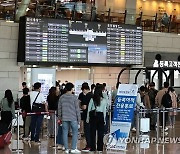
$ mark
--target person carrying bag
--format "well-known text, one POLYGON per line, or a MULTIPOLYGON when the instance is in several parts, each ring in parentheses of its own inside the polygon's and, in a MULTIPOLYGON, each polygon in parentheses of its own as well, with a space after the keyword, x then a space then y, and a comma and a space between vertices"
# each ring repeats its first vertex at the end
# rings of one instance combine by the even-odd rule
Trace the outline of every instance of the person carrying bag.
POLYGON ((86 122, 90 124, 91 145, 89 146, 91 147, 90 151, 96 151, 102 152, 103 150, 103 142, 104 130, 104 126, 106 123, 106 111, 108 103, 107 99, 103 97, 103 93, 102 92, 103 88, 102 85, 97 85, 99 86, 96 86, 93 97, 90 101, 89 106, 88 104, 88 109, 86 122), (96 143, 96 138, 97 138, 97 141, 96 143), (96 133, 97 135, 97 137, 96 137, 96 133), (97 130, 97 133, 96 132, 97 130), (96 144, 97 142, 97 145, 96 144))
POLYGON ((9 129, 10 130, 11 130, 12 120, 13 119, 15 118, 15 106, 12 93, 11 90, 7 89, 5 92, 4 98, 2 98, 2 100, 0 102, 1 116, 1 120, 6 124, 8 125, 6 126, 10 126, 9 129))
POLYGON ((38 96, 39 96, 40 92, 39 92, 36 97, 33 103, 32 108, 32 112, 45 112, 45 104, 37 103, 35 103, 38 96))
POLYGON ((47 104, 44 96, 41 92, 40 94, 41 88, 41 83, 37 82, 34 85, 34 91, 30 92, 30 98, 31 102, 32 112, 36 113, 34 114, 32 114, 31 117, 31 141, 36 143, 39 144, 40 144, 39 136, 40 132, 40 128, 41 128, 44 115, 39 112, 41 112, 48 111, 47 106, 47 104))

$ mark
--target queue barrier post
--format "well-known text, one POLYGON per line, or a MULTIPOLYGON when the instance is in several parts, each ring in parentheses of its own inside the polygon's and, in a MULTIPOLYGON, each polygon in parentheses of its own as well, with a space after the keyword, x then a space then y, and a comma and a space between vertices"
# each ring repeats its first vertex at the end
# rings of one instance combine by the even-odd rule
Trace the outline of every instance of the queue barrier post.
POLYGON ((110 103, 110 107, 108 113, 109 111, 109 120, 108 133, 110 133, 110 131, 112 120, 112 111, 111 113, 112 109, 112 105, 110 103))
MULTIPOLYGON (((17 121, 17 146, 15 150, 14 148, 15 152, 20 153, 23 151, 21 150, 20 149, 20 144, 19 146, 20 139, 19 141, 20 135, 19 131, 20 133, 20 125, 19 127, 20 123, 20 119, 19 118, 20 114, 20 110, 18 110, 16 119, 17 121)), ((13 149, 12 152, 14 152, 13 149)))
POLYGON ((57 138, 56 140, 57 132, 57 112, 56 110, 53 114, 55 115, 54 122, 54 126, 55 130, 54 135, 54 145, 56 149, 57 143, 57 138))
POLYGON ((156 118, 157 122, 157 132, 156 130, 157 134, 157 144, 159 144, 159 123, 160 113, 160 109, 158 107, 157 112, 157 120, 156 118))
POLYGON ((136 122, 136 136, 137 138, 139 134, 140 136, 139 132, 140 134, 139 129, 140 129, 139 124, 140 117, 138 117, 138 115, 141 116, 141 114, 148 112, 147 111, 151 113, 156 113, 157 115, 156 124, 157 124, 156 132, 157 142, 157 146, 160 142, 159 138, 160 136, 160 120, 162 120, 162 132, 161 130, 163 141, 165 140, 165 132, 166 114, 165 116, 166 112, 170 113, 168 112, 180 112, 180 108, 157 108, 155 109, 141 109, 137 110, 137 116, 136 116, 138 120, 136 122))
POLYGON ((139 111, 141 110, 137 109, 137 113, 135 110, 136 114, 136 117, 133 118, 136 118, 136 137, 139 138, 140 132, 140 112, 139 111))
POLYGON ((165 131, 165 109, 164 107, 162 111, 163 113, 163 127, 162 125, 163 133, 162 131, 163 135, 163 140, 164 142, 165 133, 164 135, 165 131))
POLYGON ((19 121, 20 111, 18 109, 17 118, 17 148, 19 152, 19 140, 20 134, 19 133, 20 129, 19 125, 20 121, 19 123, 20 119, 19 121))

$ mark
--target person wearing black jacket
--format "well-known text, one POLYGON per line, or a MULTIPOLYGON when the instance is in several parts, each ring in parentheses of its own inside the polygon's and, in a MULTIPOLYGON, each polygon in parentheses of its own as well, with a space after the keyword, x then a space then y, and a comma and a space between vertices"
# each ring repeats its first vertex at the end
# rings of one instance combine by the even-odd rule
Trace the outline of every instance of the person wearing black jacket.
POLYGON ((51 87, 49 91, 49 95, 47 96, 48 108, 48 109, 50 113, 50 118, 48 122, 48 129, 50 138, 54 137, 55 136, 54 131, 55 128, 54 127, 55 113, 53 113, 57 110, 58 106, 59 95, 57 95, 56 87, 51 87))
MULTIPOLYGON (((155 83, 153 82, 152 81, 149 85, 148 95, 149 97, 151 108, 152 109, 156 108, 155 99, 156 96, 158 92, 155 88, 155 83)), ((151 130, 155 130, 155 127, 157 119, 157 114, 152 112, 151 114, 151 118, 150 123, 151 130)))
POLYGON ((27 116, 26 113, 30 113, 31 111, 30 99, 30 95, 27 93, 29 93, 29 89, 28 88, 24 88, 23 91, 23 95, 20 100, 20 106, 22 110, 23 114, 24 128, 24 133, 23 137, 25 141, 28 137, 30 132, 30 130, 31 116, 27 116))
MULTIPOLYGON (((81 150, 84 152, 89 152, 91 150, 90 143, 90 137, 91 139, 90 131, 90 127, 89 123, 86 122, 88 107, 90 100, 93 96, 93 95, 90 91, 90 89, 88 85, 83 85, 81 89, 83 94, 83 97, 79 97, 80 100, 81 98, 80 102, 81 101, 80 103, 82 111, 83 111, 81 115, 81 119, 83 120, 84 124, 84 131, 86 142, 87 143, 85 148, 81 150)), ((82 96, 81 94, 80 96, 82 96)))

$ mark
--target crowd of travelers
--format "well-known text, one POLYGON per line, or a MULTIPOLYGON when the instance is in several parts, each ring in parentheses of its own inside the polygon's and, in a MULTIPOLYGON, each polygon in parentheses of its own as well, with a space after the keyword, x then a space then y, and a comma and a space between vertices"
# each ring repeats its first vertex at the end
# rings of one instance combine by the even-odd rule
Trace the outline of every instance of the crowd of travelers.
MULTIPOLYGON (((164 122, 163 119, 163 112, 160 112, 160 117, 161 118, 157 119, 157 113, 147 111, 153 109, 160 109, 162 110, 164 108, 170 109, 170 108, 174 109, 178 108, 178 97, 173 87, 170 87, 168 82, 164 82, 163 88, 160 90, 159 91, 155 89, 155 84, 156 83, 152 82, 147 86, 141 86, 139 89, 139 91, 137 97, 136 105, 136 109, 141 108, 147 109, 144 117, 149 118, 150 118, 150 129, 152 130, 156 130, 157 124, 157 120, 159 120, 160 126, 161 129, 164 126, 165 133, 167 136, 168 132, 167 132, 169 128, 174 128, 175 122, 175 116, 177 115, 177 111, 176 110, 172 110, 169 112, 165 112, 164 122), (168 119, 169 117, 169 121, 168 119)), ((136 121, 134 118, 133 126, 132 130, 135 131, 136 131, 136 121)))
MULTIPOLYGON (((116 84, 116 88, 110 95, 108 90, 107 92, 106 84, 92 84, 91 86, 86 82, 82 84, 81 88, 82 92, 77 97, 74 93, 74 85, 70 82, 61 85, 56 81, 56 87, 52 87, 49 89, 49 93, 46 100, 41 91, 41 83, 37 82, 33 85, 33 90, 30 92, 24 81, 22 85, 23 96, 20 99, 20 106, 24 123, 23 141, 29 141, 34 144, 40 145, 40 133, 44 117, 44 115, 38 113, 47 112, 48 116, 48 134, 50 138, 56 137, 59 150, 63 150, 67 153, 81 153, 81 151, 87 152, 92 151, 97 151, 102 153, 104 145, 103 144, 103 136, 109 132, 110 122, 110 108, 114 104, 120 82, 116 84), (83 149, 79 150, 77 147, 79 127, 83 128, 86 145, 83 149), (55 116, 57 116, 58 133, 55 135, 55 116), (69 134, 71 134, 71 146, 68 145, 69 134), (34 112, 38 114, 29 115, 26 113, 31 113, 34 112)), ((159 91, 155 89, 155 83, 151 82, 148 86, 141 86, 137 95, 136 104, 134 115, 134 119, 132 123, 132 131, 136 131, 136 109, 141 108, 149 109, 162 108, 178 108, 177 97, 174 89, 170 87, 168 82, 164 82, 164 87, 159 91)), ((7 89, 5 92, 4 98, 0 101, 1 117, 1 121, 10 126, 12 125, 12 119, 16 118, 15 111, 15 104, 11 90, 7 89)), ((174 128, 177 111, 165 112, 165 132, 170 128, 174 128), (169 116, 169 126, 167 125, 169 116)), ((150 130, 156 130, 157 114, 155 113, 147 112, 144 117, 150 118, 150 130)), ((162 112, 160 115, 160 126, 164 125, 163 124, 162 112)))

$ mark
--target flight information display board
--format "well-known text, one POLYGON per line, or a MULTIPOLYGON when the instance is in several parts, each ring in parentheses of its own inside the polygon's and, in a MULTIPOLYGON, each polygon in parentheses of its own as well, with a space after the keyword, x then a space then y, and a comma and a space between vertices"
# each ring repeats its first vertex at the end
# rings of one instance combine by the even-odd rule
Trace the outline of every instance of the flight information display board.
MULTIPOLYGON (((66 63, 71 65, 80 64, 109 64, 107 65, 116 64, 130 64, 128 65, 137 64, 142 64, 142 28, 132 25, 122 25, 107 23, 90 22, 82 21, 76 21, 55 19, 37 18, 26 17, 23 23, 21 21, 20 23, 25 25, 23 26, 25 32, 24 41, 22 40, 22 36, 19 40, 19 50, 23 50, 21 46, 24 42, 24 62, 34 63, 38 62, 45 63, 66 63)), ((21 33, 21 28, 20 29, 20 35, 21 33)))

